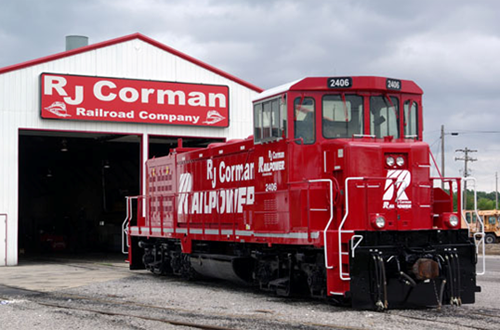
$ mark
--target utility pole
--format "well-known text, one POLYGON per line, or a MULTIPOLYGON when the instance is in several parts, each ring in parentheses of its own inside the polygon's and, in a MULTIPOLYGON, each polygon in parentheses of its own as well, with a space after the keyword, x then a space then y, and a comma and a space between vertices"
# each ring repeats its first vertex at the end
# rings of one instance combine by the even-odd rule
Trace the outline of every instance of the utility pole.
POLYGON ((498 172, 496 172, 495 175, 496 180, 495 197, 495 210, 498 210, 498 172))
MULTIPOLYGON (((444 179, 445 175, 445 136, 446 134, 444 129, 444 125, 441 125, 441 137, 440 135, 441 143, 441 175, 444 179)), ((456 132, 450 132, 452 133, 448 133, 448 135, 456 136, 460 133, 456 132)), ((442 181, 442 188, 444 191, 445 187, 445 183, 443 179, 442 181)))
MULTIPOLYGON (((456 152, 462 152, 464 153, 464 157, 455 157, 455 161, 459 160, 463 160, 464 162, 464 176, 465 178, 469 176, 468 167, 468 162, 473 162, 478 160, 469 156, 469 153, 476 152, 478 151, 476 150, 472 150, 466 147, 465 149, 457 149, 456 152)), ((465 181, 464 184, 464 201, 465 199, 464 205, 464 209, 467 209, 467 181, 465 181)))

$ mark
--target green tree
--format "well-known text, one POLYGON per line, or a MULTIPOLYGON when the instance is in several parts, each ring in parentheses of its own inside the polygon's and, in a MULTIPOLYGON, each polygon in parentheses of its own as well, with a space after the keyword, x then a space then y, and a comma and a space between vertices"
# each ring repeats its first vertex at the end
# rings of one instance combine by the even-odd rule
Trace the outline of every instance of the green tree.
MULTIPOLYGON (((477 199, 477 206, 478 210, 491 210, 495 209, 495 192, 488 193, 479 191, 476 193, 477 199)), ((474 192, 471 190, 467 190, 466 196, 467 200, 466 207, 463 209, 470 210, 474 210, 474 192)), ((453 195, 454 211, 457 211, 457 195, 455 192, 453 195)), ((450 191, 446 190, 447 194, 450 191)))

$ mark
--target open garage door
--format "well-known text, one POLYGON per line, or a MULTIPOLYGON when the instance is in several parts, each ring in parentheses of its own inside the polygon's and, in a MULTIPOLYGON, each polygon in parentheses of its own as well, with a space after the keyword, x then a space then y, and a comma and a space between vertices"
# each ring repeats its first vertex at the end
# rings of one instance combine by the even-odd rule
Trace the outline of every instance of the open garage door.
MULTIPOLYGON (((125 197, 140 194, 141 135, 127 135, 44 131, 21 130, 19 134, 19 245, 20 257, 27 256, 62 254, 66 256, 75 254, 98 253, 120 253, 122 244, 121 227, 126 214, 125 197)), ((148 158, 169 155, 170 149, 178 147, 179 137, 149 136, 148 158)), ((205 147, 212 142, 222 142, 224 139, 184 138, 182 142, 184 147, 205 147)))
POLYGON ((135 135, 115 135, 29 131, 21 131, 19 138, 19 244, 20 257, 24 253, 30 255, 44 253, 68 253, 117 252, 121 250, 121 226, 125 213, 125 196, 139 194, 140 180, 140 137, 135 135))

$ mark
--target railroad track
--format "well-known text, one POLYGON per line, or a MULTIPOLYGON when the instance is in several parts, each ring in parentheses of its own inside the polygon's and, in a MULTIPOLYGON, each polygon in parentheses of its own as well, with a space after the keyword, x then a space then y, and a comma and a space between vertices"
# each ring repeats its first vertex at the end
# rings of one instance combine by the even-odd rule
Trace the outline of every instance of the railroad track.
MULTIPOLYGON (((287 321, 276 317, 272 311, 262 310, 254 310, 261 315, 248 315, 228 313, 205 313, 184 308, 159 306, 129 301, 120 301, 112 297, 103 298, 61 293, 49 293, 24 290, 24 299, 47 308, 89 313, 104 316, 138 319, 197 329, 215 330, 254 329, 333 329, 350 330, 367 329, 363 327, 358 327, 332 323, 325 324, 319 323, 287 321)), ((496 310, 480 311, 465 310, 457 308, 445 307, 443 313, 436 310, 425 310, 409 311, 393 310, 383 313, 374 313, 374 315, 389 315, 404 322, 417 321, 424 326, 432 328, 449 329, 460 327, 479 330, 488 330, 496 328, 490 323, 492 319, 497 321, 500 317, 496 310)), ((352 309, 333 307, 338 311, 352 312, 352 309)))
MULTIPOLYGON (((438 325, 445 326, 454 325, 449 329, 456 329, 461 328, 465 329, 488 330, 498 329, 498 321, 491 321, 500 318, 499 314, 495 314, 495 312, 488 313, 472 311, 468 310, 469 311, 458 311, 439 315, 439 312, 420 311, 416 313, 419 315, 411 315, 407 313, 404 314, 400 311, 389 311, 388 314, 404 319, 420 321, 424 324, 429 324, 429 328, 433 328, 438 325), (482 324, 475 324, 480 323, 482 324)), ((500 313, 499 309, 496 313, 500 313)))
POLYGON ((128 301, 118 301, 114 299, 92 297, 72 294, 49 293, 31 290, 22 290, 24 299, 41 306, 57 309, 89 313, 106 316, 115 316, 125 318, 132 318, 169 324, 177 326, 189 327, 195 329, 220 330, 253 329, 299 329, 303 330, 312 329, 366 330, 366 328, 348 326, 339 324, 326 324, 306 322, 293 322, 280 319, 273 319, 274 312, 266 310, 254 310, 261 315, 240 315, 229 313, 200 313, 186 308, 166 307, 128 301), (225 323, 225 325, 218 325, 213 323, 225 323), (190 321, 185 319, 193 319, 198 321, 190 321))
MULTIPOLYGON (((47 292, 10 288, 10 290, 0 290, 0 299, 7 300, 13 296, 20 296, 29 301, 49 309, 72 311, 76 313, 91 313, 95 315, 143 320, 197 329, 327 329, 337 329, 350 330, 367 329, 367 322, 362 323, 369 318, 372 323, 368 328, 374 328, 386 322, 389 317, 397 324, 415 324, 423 328, 454 329, 458 327, 480 330, 489 330, 496 329, 495 325, 500 317, 500 309, 478 309, 473 306, 464 306, 460 308, 454 308, 450 306, 444 306, 441 312, 435 309, 423 310, 390 310, 384 313, 361 311, 355 311, 349 308, 331 307, 332 311, 331 322, 314 322, 291 318, 286 315, 277 313, 271 310, 261 309, 250 310, 245 313, 215 312, 191 309, 187 307, 171 306, 160 306, 153 304, 131 301, 132 297, 125 298, 121 296, 106 295, 94 296, 68 293, 61 291, 47 293, 47 292), (361 322, 354 324, 352 320, 336 322, 336 315, 340 313, 350 313, 361 322)), ((85 268, 105 268, 109 269, 109 265, 94 263, 86 264, 71 264, 71 266, 85 268)), ((277 298, 285 304, 295 304, 295 299, 277 298)), ((135 273, 130 276, 143 278, 152 276, 148 273, 135 273)), ((173 278, 172 281, 187 282, 173 278)), ((114 269, 121 273, 122 269, 114 269)))

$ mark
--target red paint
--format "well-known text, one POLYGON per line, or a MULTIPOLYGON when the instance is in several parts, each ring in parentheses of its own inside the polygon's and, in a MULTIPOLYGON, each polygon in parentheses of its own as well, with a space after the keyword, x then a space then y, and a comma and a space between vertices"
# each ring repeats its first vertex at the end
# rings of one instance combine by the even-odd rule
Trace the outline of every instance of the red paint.
POLYGON ((178 83, 125 79, 55 74, 42 73, 41 78, 41 117, 47 119, 100 121, 146 123, 199 126, 227 127, 229 123, 229 90, 228 86, 178 83))
MULTIPOLYGON (((169 156, 147 160, 146 198, 150 201, 146 214, 147 234, 141 234, 146 228, 132 227, 132 235, 171 238, 182 240, 258 243, 267 245, 284 244, 315 247, 325 251, 328 295, 343 294, 350 290, 350 283, 338 273, 349 272, 347 253, 347 247, 355 231, 403 231, 439 229, 448 230, 443 223, 435 223, 434 218, 443 216, 442 212, 452 210, 435 207, 434 203, 452 199, 445 191, 437 202, 432 195, 433 180, 430 176, 429 146, 422 141, 422 111, 419 107, 417 137, 372 137, 370 131, 373 114, 370 110, 370 98, 388 94, 400 103, 396 117, 404 118, 403 102, 409 99, 421 105, 422 90, 412 81, 399 81, 398 90, 387 89, 386 79, 378 77, 350 77, 352 85, 349 89, 333 89, 326 87, 327 78, 306 78, 268 98, 287 99, 287 136, 255 145, 253 138, 216 144, 190 151, 178 150, 169 156), (340 95, 340 100, 355 94, 361 96, 364 109, 362 120, 363 137, 326 138, 322 127, 323 116, 321 106, 325 95, 340 95), (317 104, 314 120, 314 143, 301 145, 294 135, 295 98, 310 98, 317 104), (381 215, 386 223, 379 228, 373 224, 381 215), (387 157, 404 159, 401 163, 388 164, 387 157)), ((399 125, 402 136, 403 126, 399 125)))

